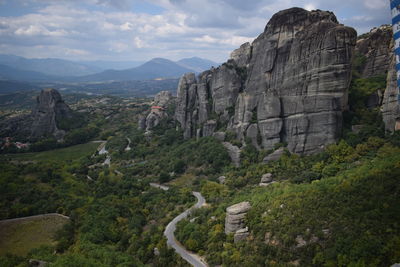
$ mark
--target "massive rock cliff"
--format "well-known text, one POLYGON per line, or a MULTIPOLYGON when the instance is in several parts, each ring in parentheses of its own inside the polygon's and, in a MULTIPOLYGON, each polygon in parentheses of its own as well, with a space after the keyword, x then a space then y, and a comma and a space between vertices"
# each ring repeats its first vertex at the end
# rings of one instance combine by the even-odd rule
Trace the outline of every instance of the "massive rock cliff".
POLYGON ((59 129, 57 124, 66 119, 72 119, 73 115, 71 110, 68 105, 64 103, 61 96, 57 90, 53 89, 44 89, 37 98, 37 102, 36 106, 29 115, 14 118, 7 120, 0 125, 0 132, 1 136, 17 136, 26 139, 33 140, 33 141, 43 137, 52 135, 58 139, 62 139, 65 133, 64 131, 59 129))
POLYGON ((341 130, 342 111, 347 108, 347 91, 351 76, 351 62, 353 50, 356 43, 356 31, 339 24, 333 13, 321 11, 308 11, 298 8, 293 8, 276 13, 266 26, 264 31, 252 44, 246 43, 232 53, 229 61, 221 66, 202 73, 196 78, 194 74, 187 74, 182 77, 178 86, 175 118, 183 129, 186 138, 205 133, 204 128, 212 120, 218 120, 216 128, 226 128, 236 133, 238 138, 242 140, 248 136, 254 144, 270 150, 278 142, 286 142, 290 151, 298 153, 313 153, 329 143, 335 142, 341 130))

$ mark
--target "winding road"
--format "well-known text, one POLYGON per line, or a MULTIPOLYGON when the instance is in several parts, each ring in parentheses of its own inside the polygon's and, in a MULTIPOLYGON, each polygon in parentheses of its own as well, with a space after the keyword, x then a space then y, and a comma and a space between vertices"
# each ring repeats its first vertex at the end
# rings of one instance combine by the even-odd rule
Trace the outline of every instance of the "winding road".
POLYGON ((206 202, 203 196, 198 192, 191 192, 197 199, 197 203, 193 206, 176 217, 168 224, 164 232, 167 239, 167 244, 173 248, 180 256, 193 266, 198 267, 208 267, 207 263, 199 256, 188 251, 177 241, 174 235, 176 228, 177 223, 188 216, 193 210, 202 207, 206 202))

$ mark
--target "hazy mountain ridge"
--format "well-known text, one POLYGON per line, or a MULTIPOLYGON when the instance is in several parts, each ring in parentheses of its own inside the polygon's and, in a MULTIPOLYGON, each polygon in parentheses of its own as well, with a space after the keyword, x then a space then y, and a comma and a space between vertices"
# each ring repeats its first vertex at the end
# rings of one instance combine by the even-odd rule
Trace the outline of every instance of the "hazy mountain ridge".
POLYGON ((77 62, 60 59, 49 58, 47 59, 29 59, 12 55, 0 55, 0 75, 1 79, 32 81, 42 80, 53 81, 80 82, 120 81, 133 80, 146 80, 160 78, 176 78, 187 72, 200 72, 218 64, 209 60, 196 57, 190 58, 185 58, 175 62, 164 58, 155 58, 144 63, 137 61, 127 61, 123 62, 113 61, 87 61, 77 62))

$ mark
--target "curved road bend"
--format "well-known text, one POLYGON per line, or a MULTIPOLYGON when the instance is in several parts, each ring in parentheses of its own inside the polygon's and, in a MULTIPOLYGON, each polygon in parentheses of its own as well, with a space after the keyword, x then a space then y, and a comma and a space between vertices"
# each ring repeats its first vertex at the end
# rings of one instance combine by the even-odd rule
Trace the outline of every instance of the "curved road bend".
POLYGON ((174 233, 176 229, 176 224, 180 221, 185 218, 190 214, 193 209, 199 208, 204 205, 206 201, 202 195, 198 192, 191 192, 197 199, 197 203, 193 206, 176 217, 168 224, 164 232, 167 239, 167 244, 172 247, 173 247, 176 252, 177 253, 190 264, 196 267, 206 267, 208 266, 198 255, 191 253, 184 248, 175 238, 174 233))

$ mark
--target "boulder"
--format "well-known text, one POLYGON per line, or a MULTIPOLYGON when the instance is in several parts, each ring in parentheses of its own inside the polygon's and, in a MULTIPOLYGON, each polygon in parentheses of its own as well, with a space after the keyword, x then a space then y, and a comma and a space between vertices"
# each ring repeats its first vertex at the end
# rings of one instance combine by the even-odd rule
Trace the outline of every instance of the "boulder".
POLYGON ((235 232, 234 237, 234 243, 240 242, 241 241, 246 240, 246 238, 250 235, 248 229, 248 227, 247 227, 240 229, 235 232))
POLYGON ((260 182, 263 183, 269 183, 273 181, 273 177, 271 173, 267 173, 263 175, 262 176, 260 182))
POLYGON ((239 147, 235 146, 228 142, 222 142, 223 145, 227 150, 232 162, 236 168, 240 166, 240 155, 241 151, 239 147))
POLYGON ((239 230, 245 228, 245 218, 248 211, 251 207, 250 203, 248 202, 242 202, 231 206, 226 209, 225 228, 225 234, 234 233, 239 230))
POLYGON ((272 153, 266 156, 263 160, 264 163, 266 163, 270 161, 272 161, 279 160, 281 156, 285 153, 285 149, 284 148, 280 148, 276 150, 272 153))
POLYGON ((218 180, 220 184, 225 184, 226 177, 225 176, 221 176, 217 178, 219 179, 218 180))

